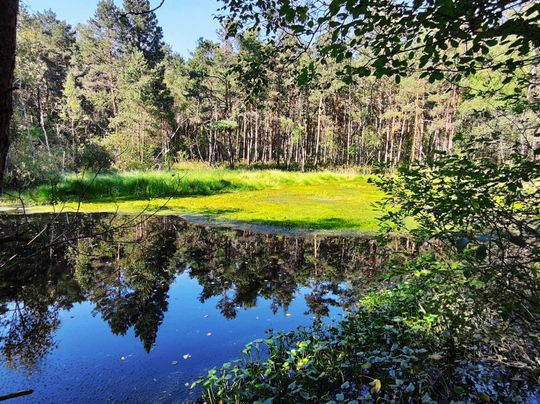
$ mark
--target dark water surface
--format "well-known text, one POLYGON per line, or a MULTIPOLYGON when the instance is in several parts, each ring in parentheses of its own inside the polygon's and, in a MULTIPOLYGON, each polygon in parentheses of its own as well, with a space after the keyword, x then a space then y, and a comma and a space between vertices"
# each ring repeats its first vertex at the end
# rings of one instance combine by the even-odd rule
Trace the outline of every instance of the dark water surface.
POLYGON ((16 399, 12 402, 182 402, 197 398, 186 386, 211 368, 238 357, 245 344, 254 339, 264 337, 267 330, 293 330, 299 326, 338 319, 346 310, 353 309, 357 297, 367 282, 377 272, 378 260, 375 242, 361 237, 338 237, 271 235, 190 224, 177 217, 121 217, 109 215, 62 215, 0 216, 0 395, 33 388, 33 395, 16 399))

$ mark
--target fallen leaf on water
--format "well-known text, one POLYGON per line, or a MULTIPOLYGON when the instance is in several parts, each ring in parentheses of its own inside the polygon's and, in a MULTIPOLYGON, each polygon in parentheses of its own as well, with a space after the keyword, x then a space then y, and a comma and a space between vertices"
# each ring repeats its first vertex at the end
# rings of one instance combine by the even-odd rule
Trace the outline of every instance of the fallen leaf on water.
POLYGON ((382 384, 380 380, 379 379, 375 379, 370 383, 368 383, 372 386, 371 391, 373 393, 378 393, 380 390, 382 386, 382 384))

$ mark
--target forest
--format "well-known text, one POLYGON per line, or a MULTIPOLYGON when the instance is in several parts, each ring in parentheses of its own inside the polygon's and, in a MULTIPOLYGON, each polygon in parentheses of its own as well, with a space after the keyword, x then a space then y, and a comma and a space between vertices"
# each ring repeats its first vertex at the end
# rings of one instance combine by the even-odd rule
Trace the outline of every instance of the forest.
POLYGON ((210 403, 369 402, 539 402, 540 390, 540 2, 526 0, 219 0, 212 17, 220 25, 215 39, 199 38, 187 57, 174 50, 157 15, 170 5, 178 14, 178 25, 189 17, 185 7, 170 0, 96 0, 90 19, 76 24, 58 17, 54 10, 37 11, 19 0, 7 0, 6 13, 0 17, 0 312, 0 399, 22 396, 44 401, 206 402, 210 403), (60 367, 73 369, 60 386, 57 380, 60 367), (87 333, 93 338, 81 344, 77 333, 87 333), (90 382, 79 390, 81 378, 90 382))
MULTIPOLYGON (((399 82, 392 77, 361 77, 350 83, 335 78, 347 63, 332 59, 324 64, 317 62, 318 43, 314 43, 292 64, 294 49, 281 50, 249 31, 220 41, 200 40, 192 56, 185 60, 167 47, 155 13, 131 16, 130 10, 150 9, 147 2, 132 0, 119 8, 111 1, 99 1, 94 17, 85 24, 74 27, 58 19, 52 11, 30 13, 22 9, 19 17, 15 104, 12 146, 8 159, 6 185, 20 188, 44 182, 57 181, 66 172, 114 168, 120 170, 171 168, 177 162, 198 160, 213 165, 266 165, 302 171, 328 167, 385 165, 393 168, 403 163, 429 160, 438 151, 459 150, 459 142, 500 134, 500 139, 485 150, 503 161, 510 156, 512 144, 519 142, 524 153, 533 156, 535 115, 529 106, 515 110, 501 109, 501 95, 514 95, 516 89, 526 98, 533 87, 518 87, 519 73, 503 85, 504 73, 481 70, 458 81, 443 80, 434 81, 415 73, 406 74, 399 82), (305 84, 297 80, 303 68, 315 65, 318 71, 305 84)), ((509 45, 489 46, 488 56, 504 55, 509 45)))

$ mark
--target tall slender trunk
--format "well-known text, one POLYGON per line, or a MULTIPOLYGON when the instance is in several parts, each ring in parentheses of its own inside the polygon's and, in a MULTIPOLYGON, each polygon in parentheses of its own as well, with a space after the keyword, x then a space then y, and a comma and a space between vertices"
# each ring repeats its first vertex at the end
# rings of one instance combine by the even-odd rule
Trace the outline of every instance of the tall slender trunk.
POLYGON ((351 87, 349 87, 348 98, 348 105, 349 107, 347 117, 348 122, 347 123, 347 130, 346 151, 346 165, 349 166, 350 162, 350 148, 352 129, 352 106, 351 91, 351 87))
POLYGON ((425 119, 424 112, 425 96, 425 92, 423 92, 422 95, 420 109, 420 118, 419 122, 420 126, 419 131, 419 136, 417 140, 418 146, 418 159, 419 161, 423 161, 424 157, 424 151, 423 147, 424 139, 424 135, 425 119))
POLYGON ((235 132, 235 151, 234 156, 235 161, 238 161, 240 158, 240 128, 237 128, 235 132))
POLYGON ((390 124, 389 143, 389 160, 392 165, 394 164, 394 139, 395 121, 395 117, 392 117, 391 126, 390 124))
POLYGON ((247 148, 247 164, 250 165, 251 163, 252 148, 253 130, 253 126, 251 120, 252 122, 251 116, 251 112, 250 114, 250 124, 249 133, 248 137, 249 137, 247 148))
MULTIPOLYGON (((302 139, 301 144, 302 144, 301 153, 301 171, 304 172, 305 172, 306 153, 307 141, 307 135, 302 139)), ((305 131, 303 131, 307 134, 308 129, 306 123, 305 131)))
POLYGON ((317 121, 317 132, 315 150, 314 167, 316 168, 318 164, 319 151, 321 132, 321 121, 323 101, 322 94, 319 98, 319 103, 317 121))
POLYGON ((50 144, 48 134, 45 123, 45 115, 43 109, 41 93, 40 89, 38 87, 37 92, 38 105, 39 115, 39 121, 45 140, 45 144, 49 157, 52 157, 50 146, 50 144))
POLYGON ((276 133, 276 154, 277 166, 279 169, 280 165, 281 147, 281 127, 279 126, 279 122, 277 122, 276 125, 277 132, 276 133))
POLYGON ((413 135, 411 148, 411 152, 410 161, 414 162, 415 159, 416 147, 418 128, 419 120, 419 111, 420 113, 418 102, 419 104, 419 95, 418 90, 416 94, 415 105, 415 117, 413 135))
POLYGON ((268 151, 267 162, 272 161, 273 161, 273 149, 274 141, 273 122, 270 120, 268 123, 268 151))
POLYGON ((254 149, 254 154, 253 161, 256 162, 259 160, 258 152, 259 146, 258 141, 259 143, 259 115, 258 111, 256 111, 255 122, 255 130, 254 149))
POLYGON ((229 166, 230 168, 234 168, 234 160, 232 136, 232 130, 227 130, 228 148, 228 154, 229 166))
POLYGON ((389 150, 390 134, 391 128, 390 130, 390 125, 388 122, 387 126, 385 144, 384 162, 385 164, 388 162, 389 156, 389 150))
POLYGON ((352 115, 351 111, 349 111, 348 118, 347 130, 346 151, 346 165, 349 166, 350 164, 350 149, 352 130, 352 115))
POLYGON ((404 137, 405 135, 406 124, 406 120, 405 116, 403 116, 402 121, 400 135, 399 143, 398 147, 397 156, 395 160, 395 164, 399 164, 401 159, 402 146, 404 137))
POLYGON ((10 138, 9 134, 11 118, 13 113, 12 93, 14 89, 13 83, 15 63, 16 41, 16 33, 17 19, 19 4, 19 0, 2 0, 2 10, 0 13, 0 38, 2 38, 2 46, 0 46, 0 193, 3 189, 5 167, 10 144, 10 138))
POLYGON ((247 138, 247 112, 246 110, 243 114, 243 126, 242 130, 243 134, 243 151, 242 149, 243 160, 247 160, 247 154, 246 152, 248 147, 247 138))

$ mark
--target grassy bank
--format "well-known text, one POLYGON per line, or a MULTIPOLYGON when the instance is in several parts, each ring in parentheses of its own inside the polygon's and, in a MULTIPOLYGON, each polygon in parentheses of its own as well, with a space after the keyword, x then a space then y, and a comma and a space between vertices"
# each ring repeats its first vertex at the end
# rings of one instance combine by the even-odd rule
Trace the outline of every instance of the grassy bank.
POLYGON ((29 213, 42 213, 54 210, 80 211, 88 213, 103 212, 138 213, 142 211, 161 214, 175 214, 238 222, 287 227, 323 230, 343 230, 374 231, 377 227, 377 213, 373 208, 373 203, 380 200, 383 194, 364 177, 348 173, 321 172, 311 173, 287 172, 275 170, 236 170, 198 168, 186 170, 118 173, 97 175, 69 176, 61 183, 54 187, 42 186, 27 194, 25 200, 32 203, 29 213))
POLYGON ((363 179, 358 176, 328 172, 303 173, 297 172, 287 172, 276 170, 231 170, 215 168, 197 168, 191 169, 168 171, 138 171, 119 173, 72 175, 67 176, 63 181, 55 186, 43 185, 27 195, 34 201, 40 203, 81 201, 86 202, 100 202, 134 200, 142 200, 160 198, 196 196, 205 196, 238 191, 250 191, 282 187, 288 185, 314 185, 332 182, 336 183, 346 180, 363 179))

